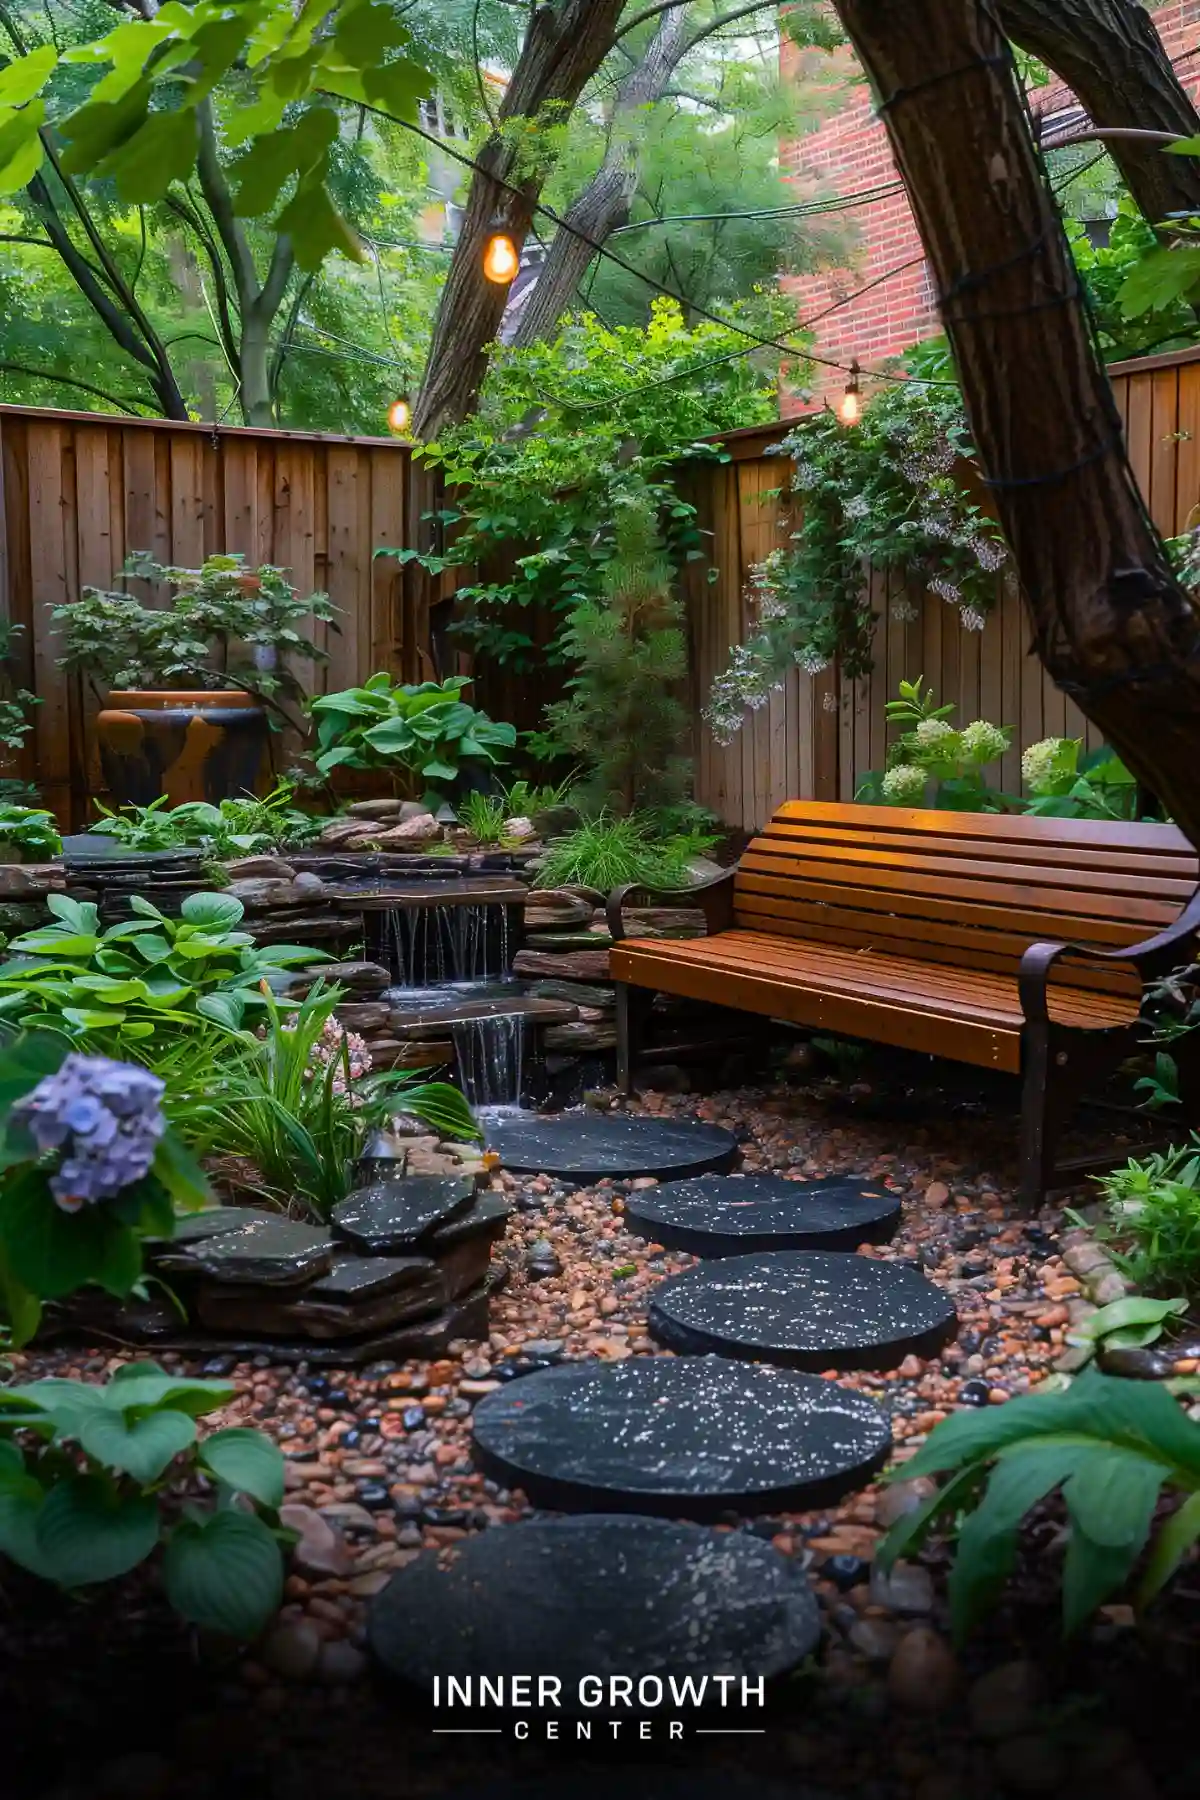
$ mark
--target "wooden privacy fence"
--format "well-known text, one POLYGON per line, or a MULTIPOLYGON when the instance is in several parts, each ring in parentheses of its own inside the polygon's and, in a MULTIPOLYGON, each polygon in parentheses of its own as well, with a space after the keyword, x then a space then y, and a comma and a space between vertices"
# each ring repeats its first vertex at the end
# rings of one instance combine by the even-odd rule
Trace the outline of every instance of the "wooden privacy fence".
POLYGON ((387 666, 416 679, 428 671, 428 625, 420 616, 420 589, 393 558, 374 559, 375 548, 407 546, 414 512, 408 449, 392 440, 347 439, 0 406, 0 611, 26 628, 16 645, 12 675, 40 698, 21 773, 32 779, 64 824, 81 824, 98 781, 90 748, 90 696, 55 663, 62 648, 50 628, 49 609, 91 585, 110 586, 130 551, 150 550, 160 562, 194 567, 212 552, 241 551, 252 564, 281 564, 301 594, 325 589, 341 610, 337 630, 321 624, 315 634, 330 661, 299 673, 318 691, 337 690, 387 666))
MULTIPOLYGON (((425 544, 421 517, 438 503, 433 484, 394 440, 344 438, 0 406, 0 614, 27 628, 15 647, 13 680, 39 695, 33 731, 17 772, 34 779, 63 824, 81 825, 99 783, 88 725, 93 706, 82 685, 59 670, 48 610, 88 585, 110 586, 130 550, 149 550, 161 561, 195 567, 209 553, 231 551, 284 567, 300 593, 325 589, 341 610, 337 629, 316 628, 329 663, 300 671, 317 692, 348 686, 381 667, 411 681, 466 662, 440 633, 446 593, 414 567, 373 552, 425 544)), ((886 747, 884 705, 901 679, 923 674, 962 724, 980 715, 1014 727, 1014 747, 1001 768, 1002 786, 1017 788, 1020 748, 1046 735, 1094 735, 1028 652, 1029 630, 1012 583, 998 577, 996 605, 982 633, 963 633, 953 610, 934 596, 906 594, 918 615, 907 623, 889 610, 901 596, 878 571, 870 577, 878 621, 874 674, 855 684, 795 671, 727 749, 717 745, 699 716, 713 679, 750 626, 746 598, 751 569, 786 538, 787 459, 766 454, 788 428, 786 423, 729 434, 729 463, 689 466, 682 481, 711 537, 709 558, 685 572, 698 799, 731 825, 753 831, 787 798, 851 799, 860 776, 883 763, 886 747)), ((1200 499, 1200 353, 1199 349, 1115 366, 1111 371, 1132 462, 1155 523, 1168 535, 1182 530, 1200 499)), ((476 668, 477 703, 527 729, 561 690, 561 669, 516 676, 506 668, 476 668)))
MULTIPOLYGON (((956 610, 935 596, 907 592, 883 572, 869 577, 877 620, 873 673, 865 681, 841 682, 832 670, 812 679, 797 668, 727 748, 718 745, 698 718, 695 739, 697 798, 730 825, 753 832, 788 798, 850 800, 864 773, 882 766, 888 742, 884 707, 900 680, 924 675, 942 703, 955 703, 957 724, 983 717, 1014 728, 1013 748, 1000 767, 1000 785, 1011 792, 1019 789, 1021 748, 1048 735, 1081 736, 1092 748, 1100 739, 1073 703, 1057 690, 1029 649, 1030 629, 1012 580, 998 575, 995 605, 982 632, 965 632, 958 626, 956 610), (889 610, 902 597, 917 609, 908 623, 889 610)), ((686 479, 702 528, 711 534, 709 560, 717 578, 699 561, 685 573, 692 660, 693 704, 698 714, 730 650, 750 629, 747 598, 752 569, 796 527, 786 519, 789 460, 768 454, 786 425, 733 433, 726 440, 730 463, 698 466, 686 479)), ((1125 425, 1130 459, 1155 524, 1167 536, 1183 531, 1200 500, 1200 348, 1112 366, 1110 376, 1125 425)))

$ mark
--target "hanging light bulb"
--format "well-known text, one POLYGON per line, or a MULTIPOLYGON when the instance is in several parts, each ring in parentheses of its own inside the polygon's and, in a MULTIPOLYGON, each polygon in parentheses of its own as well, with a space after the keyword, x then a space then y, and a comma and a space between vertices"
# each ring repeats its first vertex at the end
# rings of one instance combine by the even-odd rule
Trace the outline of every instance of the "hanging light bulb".
POLYGON ((848 426, 856 425, 861 415, 861 395, 859 378, 860 370, 856 358, 851 363, 847 384, 838 410, 842 422, 848 426))
POLYGON ((499 286, 509 286, 517 275, 520 264, 520 256, 513 238, 510 234, 502 217, 498 215, 493 222, 484 250, 482 268, 487 281, 499 286))
POLYGON ((387 421, 390 431, 396 435, 407 435, 411 426, 412 416, 411 401, 406 393, 394 400, 388 410, 387 421))

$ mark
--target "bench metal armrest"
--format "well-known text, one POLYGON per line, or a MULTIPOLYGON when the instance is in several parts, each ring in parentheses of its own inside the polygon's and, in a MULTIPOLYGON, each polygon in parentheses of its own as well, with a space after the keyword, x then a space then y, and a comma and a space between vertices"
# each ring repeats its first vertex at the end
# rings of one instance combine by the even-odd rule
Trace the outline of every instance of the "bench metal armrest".
POLYGON ((629 936, 626 930, 623 915, 624 904, 631 894, 643 894, 703 911, 707 929, 710 934, 728 927, 733 921, 733 884, 737 869, 731 868, 695 885, 684 888, 661 888, 642 883, 627 884, 613 890, 607 902, 606 913, 609 930, 614 944, 629 936))
POLYGON ((1064 954, 1071 953, 1099 963, 1130 963, 1144 978, 1168 973, 1186 959, 1183 949, 1185 941, 1200 931, 1200 892, 1199 888, 1176 922, 1165 930, 1137 944, 1122 949, 1106 950, 1070 942, 1041 942, 1031 945, 1023 954, 1019 968, 1019 994, 1026 1023, 1048 1023, 1047 988, 1053 965, 1064 954))

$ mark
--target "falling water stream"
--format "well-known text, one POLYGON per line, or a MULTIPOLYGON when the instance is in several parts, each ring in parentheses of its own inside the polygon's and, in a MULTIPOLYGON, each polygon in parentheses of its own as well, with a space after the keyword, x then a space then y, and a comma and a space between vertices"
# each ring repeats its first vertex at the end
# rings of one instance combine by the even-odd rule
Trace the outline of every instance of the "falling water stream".
POLYGON ((401 987, 448 983, 477 982, 504 976, 511 964, 508 907, 480 904, 449 905, 406 905, 388 909, 386 937, 393 972, 401 987))

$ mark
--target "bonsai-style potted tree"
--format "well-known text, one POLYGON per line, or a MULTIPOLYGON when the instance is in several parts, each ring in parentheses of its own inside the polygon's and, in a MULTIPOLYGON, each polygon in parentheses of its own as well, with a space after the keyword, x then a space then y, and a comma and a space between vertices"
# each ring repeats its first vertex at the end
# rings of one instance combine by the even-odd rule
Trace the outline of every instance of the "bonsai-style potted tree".
POLYGON ((65 648, 59 664, 86 677, 102 707, 95 724, 106 785, 118 803, 145 806, 164 795, 172 805, 192 801, 218 802, 241 792, 254 792, 260 775, 270 721, 289 724, 307 696, 288 659, 326 660, 325 654, 301 628, 311 620, 333 621, 335 610, 327 595, 317 593, 300 600, 281 569, 268 565, 249 570, 239 554, 212 555, 198 570, 160 565, 146 552, 129 557, 119 581, 137 579, 164 584, 171 592, 168 606, 145 605, 124 585, 110 591, 86 586, 80 598, 51 609, 65 648))

